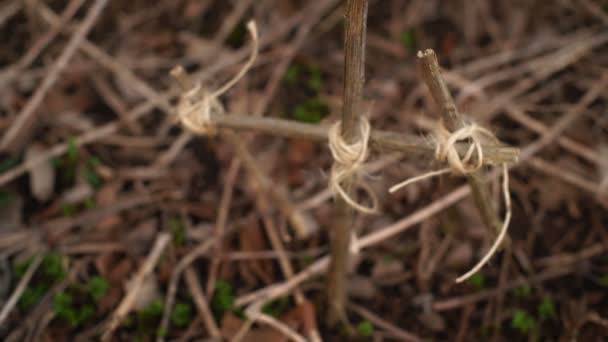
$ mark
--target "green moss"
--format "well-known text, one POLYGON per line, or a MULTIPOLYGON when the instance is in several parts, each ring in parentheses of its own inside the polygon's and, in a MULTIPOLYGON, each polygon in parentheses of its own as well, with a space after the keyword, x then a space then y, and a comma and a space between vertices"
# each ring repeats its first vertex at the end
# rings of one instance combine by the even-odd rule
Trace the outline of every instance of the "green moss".
POLYGON ((415 50, 416 48, 417 43, 416 42, 415 33, 414 29, 410 29, 401 33, 401 35, 400 39, 402 46, 411 51, 415 50))
POLYGON ((312 123, 319 123, 323 118, 329 114, 329 108, 321 99, 317 98, 310 98, 299 104, 294 108, 292 114, 292 118, 296 120, 301 122, 312 123))
POLYGON ((358 334, 363 337, 369 337, 373 335, 374 331, 374 327, 372 323, 366 320, 364 320, 358 324, 357 329, 358 334))
POLYGON ((141 321, 150 321, 155 319, 161 316, 163 312, 164 306, 161 300, 156 300, 152 302, 147 306, 138 312, 138 316, 141 321))
POLYGON ((53 300, 52 308, 58 318, 67 322, 72 328, 76 328, 80 326, 90 318, 92 317, 95 311, 94 307, 89 304, 79 305, 75 305, 73 295, 67 291, 63 291, 56 294, 53 300))
POLYGON ((232 308, 235 299, 232 285, 222 279, 218 279, 215 285, 215 290, 211 301, 211 305, 213 310, 217 317, 221 317, 224 313, 232 308))
POLYGON ((529 334, 532 330, 536 328, 536 321, 529 313, 524 310, 520 309, 515 309, 511 322, 511 326, 515 329, 521 333, 525 335, 529 334))
POLYGON ((471 276, 471 277, 467 279, 467 283, 471 284, 473 286, 478 290, 484 289, 485 285, 485 277, 482 275, 484 274, 476 273, 471 276))
POLYGON ((88 292, 93 299, 97 302, 103 298, 107 293, 110 287, 108 281, 104 278, 100 276, 94 276, 89 279, 86 287, 88 292))
POLYGON ((179 327, 183 327, 188 325, 192 319, 192 308, 189 304, 183 303, 177 303, 174 307, 170 317, 172 323, 179 327))
POLYGON ((539 303, 538 310, 539 316, 541 320, 551 320, 556 318, 557 314, 556 315, 557 310, 556 310, 554 302, 551 297, 547 296, 545 297, 544 298, 540 305, 539 303))
POLYGON ((63 261, 63 256, 56 253, 49 253, 43 258, 42 265, 42 270, 45 277, 52 281, 56 281, 61 280, 65 277, 67 272, 64 268, 63 261))
POLYGON ((31 285, 27 286, 18 301, 18 305, 21 310, 27 310, 39 303, 43 296, 48 292, 49 286, 45 284, 39 284, 35 285, 31 285))

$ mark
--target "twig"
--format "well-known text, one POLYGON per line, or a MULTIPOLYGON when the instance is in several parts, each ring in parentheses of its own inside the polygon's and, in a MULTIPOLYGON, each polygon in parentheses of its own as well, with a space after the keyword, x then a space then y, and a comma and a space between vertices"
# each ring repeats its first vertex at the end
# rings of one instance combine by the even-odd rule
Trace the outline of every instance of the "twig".
MULTIPOLYGON (((354 143, 361 139, 360 133, 362 93, 364 84, 365 56, 365 41, 368 0, 348 0, 346 4, 346 20, 344 50, 345 56, 343 105, 341 125, 341 133, 344 140, 348 143, 354 143)), ((347 291, 346 280, 349 257, 349 247, 354 217, 354 211, 341 196, 335 198, 334 209, 334 221, 332 225, 331 242, 330 246, 331 252, 331 260, 327 284, 327 291, 329 306, 329 323, 347 322, 345 310, 347 291)), ((351 180, 345 178, 343 186, 348 197, 353 195, 351 180)))
POLYGON ((371 312, 364 307, 354 303, 350 302, 348 305, 348 307, 364 318, 368 320, 375 325, 385 330, 396 338, 402 341, 421 341, 420 338, 398 327, 387 321, 375 314, 371 312))
POLYGON ((29 129, 34 122, 36 110, 50 89, 55 83, 71 58, 74 54, 79 46, 83 41, 106 4, 109 0, 97 0, 88 12, 84 20, 80 26, 76 31, 59 57, 35 92, 31 99, 19 114, 0 142, 0 150, 6 150, 13 146, 20 132, 29 129))
MULTIPOLYGON (((230 206, 232 199, 235 182, 240 169, 240 160, 235 158, 231 163, 226 174, 223 187, 222 194, 220 199, 218 213, 215 226, 213 230, 214 236, 223 236, 228 218, 230 206)), ((209 295, 213 293, 221 259, 221 243, 214 248, 213 258, 210 261, 206 290, 209 295)))
POLYGON ((110 340, 115 329, 129 312, 138 293, 146 277, 150 275, 156 265, 166 246, 171 239, 171 235, 167 233, 160 233, 156 240, 155 245, 136 275, 131 284, 128 292, 114 312, 113 312, 105 330, 101 338, 102 341, 106 341, 110 340))
POLYGON ((215 338, 221 339, 221 333, 215 321, 207 303, 207 299, 204 294, 193 268, 190 265, 185 271, 185 275, 184 273, 186 283, 194 299, 195 304, 197 305, 201 318, 205 325, 210 337, 215 338))
POLYGON ((13 292, 11 296, 5 304, 0 312, 0 327, 1 327, 15 305, 21 296, 30 280, 41 263, 43 259, 42 255, 38 254, 33 260, 20 280, 17 286, 13 292))
MULTIPOLYGON (((428 50, 418 53, 418 62, 421 69, 424 82, 426 83, 433 98, 439 107, 442 118, 446 125, 447 129, 451 132, 458 130, 465 124, 465 119, 459 112, 456 106, 448 88, 442 76, 436 54, 433 50, 428 50)), ((502 222, 498 216, 485 185, 486 181, 484 175, 480 172, 474 172, 466 175, 472 190, 474 202, 479 211, 483 221, 493 234, 500 232, 502 227, 502 222)))
MULTIPOLYGON (((290 138, 304 138, 322 142, 327 142, 329 126, 317 125, 276 118, 234 114, 224 115, 212 114, 211 119, 212 124, 218 127, 242 130, 250 130, 261 133, 290 138)), ((370 140, 372 146, 379 150, 394 150, 404 152, 408 155, 424 155, 430 157, 435 153, 435 144, 415 135, 386 131, 372 130, 370 140)), ((516 162, 520 150, 512 147, 490 145, 482 145, 484 152, 484 161, 489 165, 516 162)), ((461 155, 465 155, 470 145, 463 143, 457 143, 456 148, 461 155)))

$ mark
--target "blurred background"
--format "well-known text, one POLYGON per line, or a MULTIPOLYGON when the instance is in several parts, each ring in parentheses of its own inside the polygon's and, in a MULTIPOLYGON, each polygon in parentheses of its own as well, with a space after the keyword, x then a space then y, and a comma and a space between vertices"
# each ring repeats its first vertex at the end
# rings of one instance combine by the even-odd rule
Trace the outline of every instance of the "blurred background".
MULTIPOLYGON (((175 107, 181 91, 169 75, 171 68, 181 64, 196 82, 209 89, 217 89, 240 70, 252 51, 246 23, 254 18, 259 32, 259 56, 246 76, 219 99, 228 114, 272 117, 318 125, 328 125, 340 119, 343 83, 344 2, 337 0, 238 0, 86 1, 2 0, 0 8, 0 332, 5 341, 95 340, 112 326, 111 341, 193 341, 241 338, 247 341, 286 341, 290 336, 313 340, 598 341, 608 336, 608 99, 608 3, 601 0, 457 0, 369 0, 364 108, 374 128, 426 137, 440 115, 415 65, 417 50, 435 49, 446 80, 461 111, 523 153, 509 174, 513 205, 508 244, 488 265, 462 285, 453 282, 483 256, 495 238, 483 223, 461 177, 448 176, 422 181, 392 195, 386 190, 395 183, 442 166, 430 159, 381 150, 370 155, 370 183, 382 203, 379 215, 357 216, 355 231, 364 238, 398 225, 400 234, 371 243, 354 255, 349 277, 348 329, 328 326, 323 272, 318 267, 327 255, 333 213, 327 183, 332 161, 326 143, 221 128, 212 136, 196 136, 184 130, 176 120, 175 107), (312 269, 295 288, 258 304, 261 317, 252 317, 250 295, 312 269), (275 327, 289 327, 291 335, 275 327)), ((498 177, 487 183, 499 214, 503 215, 498 177)))

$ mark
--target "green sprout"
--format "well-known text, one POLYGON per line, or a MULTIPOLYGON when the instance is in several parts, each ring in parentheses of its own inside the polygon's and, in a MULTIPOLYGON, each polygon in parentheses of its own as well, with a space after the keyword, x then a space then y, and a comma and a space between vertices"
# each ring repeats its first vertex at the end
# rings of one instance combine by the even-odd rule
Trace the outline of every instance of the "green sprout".
POLYGON ((403 46, 407 49, 411 51, 413 51, 416 47, 416 42, 415 33, 414 29, 410 29, 401 33, 401 35, 400 39, 403 46))
POLYGON ((155 300, 142 309, 138 312, 138 316, 141 321, 150 321, 162 315, 164 307, 163 303, 159 300, 155 300))
POLYGON ((306 100, 295 107, 292 113, 292 117, 296 120, 301 122, 312 123, 319 123, 325 116, 329 114, 329 107, 323 102, 318 98, 312 98, 306 100))
POLYGON ((39 302, 49 289, 49 286, 45 284, 39 284, 35 285, 30 285, 26 287, 18 301, 19 309, 26 310, 30 308, 39 302))
POLYGON ((551 297, 547 296, 546 295, 541 303, 538 307, 538 312, 541 320, 551 320, 555 318, 557 316, 554 302, 551 297))
POLYGON ((372 323, 366 320, 365 320, 361 322, 360 322, 357 327, 358 334, 362 337, 369 337, 373 335, 374 331, 374 327, 372 323))
POLYGON ((480 273, 476 273, 471 276, 471 277, 467 279, 467 283, 471 284, 474 287, 478 290, 484 289, 485 285, 485 277, 480 273))
POLYGON ((192 308, 189 304, 183 303, 177 303, 174 307, 170 317, 172 323, 179 327, 183 327, 187 325, 191 322, 192 318, 192 308))
POLYGON ((63 264, 63 256, 56 253, 49 253, 43 258, 42 263, 42 268, 43 274, 47 277, 52 281, 62 280, 66 275, 66 271, 63 264))
POLYGON ((97 302, 103 298, 107 293, 110 287, 108 281, 104 278, 100 276, 92 276, 88 281, 87 286, 87 290, 93 299, 97 302))
POLYGON ((69 293, 64 291, 56 294, 53 300, 52 308, 58 318, 62 319, 68 323, 73 328, 80 327, 83 323, 94 315, 95 310, 93 306, 88 304, 82 305, 78 307, 74 303, 74 297, 69 293))
POLYGON ((221 317, 224 313, 232 308, 235 299, 234 294, 233 287, 227 282, 223 280, 218 279, 215 285, 215 291, 212 298, 211 303, 212 308, 216 314, 216 315, 221 317))
POLYGON ((520 309, 516 309, 513 315, 511 323, 512 327, 517 330, 521 333, 526 335, 533 330, 536 326, 536 322, 534 318, 530 314, 524 310, 520 309))

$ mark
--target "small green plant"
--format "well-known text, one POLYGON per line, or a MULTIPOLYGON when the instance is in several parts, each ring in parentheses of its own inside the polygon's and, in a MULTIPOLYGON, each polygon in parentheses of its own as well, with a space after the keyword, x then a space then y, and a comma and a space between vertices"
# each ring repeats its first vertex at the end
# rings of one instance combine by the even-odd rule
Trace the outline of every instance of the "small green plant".
POLYGON ((529 313, 524 310, 520 309, 516 309, 514 312, 511 323, 511 326, 522 334, 526 335, 536 328, 536 321, 529 313))
POLYGON ((215 291, 212 298, 211 303, 212 308, 217 317, 221 317, 224 313, 232 308, 235 299, 234 294, 233 287, 227 282, 221 279, 218 279, 215 285, 215 291))
POLYGON ((67 322, 72 328, 76 328, 82 325, 87 320, 92 317, 95 311, 94 307, 90 304, 86 304, 78 306, 75 305, 73 295, 67 291, 63 291, 56 294, 53 300, 53 309, 57 317, 67 322))
POLYGON ((322 84, 322 76, 320 68, 316 65, 309 65, 308 68, 308 72, 309 78, 308 76, 307 84, 308 88, 317 92, 321 90, 322 84))
POLYGON ((231 33, 230 33, 226 39, 226 43, 230 46, 234 48, 238 48, 242 46, 245 42, 246 34, 247 36, 247 31, 246 24, 242 21, 240 21, 235 27, 231 33))
POLYGON ((369 337, 373 335, 374 331, 374 327, 372 323, 367 320, 364 320, 358 324, 357 329, 358 334, 362 337, 369 337))
POLYGON ((32 260, 34 260, 30 257, 25 260, 21 262, 17 263, 13 266, 13 271, 17 276, 19 278, 23 277, 27 270, 31 264, 32 260))
POLYGON ((414 29, 409 29, 401 33, 401 38, 400 36, 401 43, 405 48, 411 51, 415 50, 417 45, 416 42, 415 33, 414 29))
POLYGON ((322 101, 318 98, 310 98, 297 105, 294 109, 292 113, 292 117, 296 120, 301 122, 312 123, 319 123, 325 116, 329 114, 329 107, 322 101))
POLYGON ((49 253, 43 258, 42 265, 42 269, 44 276, 48 277, 49 280, 54 281, 62 280, 66 275, 66 271, 63 264, 64 260, 62 256, 56 253, 49 253))
POLYGON ((528 285, 525 285, 518 287, 513 290, 513 294, 517 297, 522 298, 528 298, 531 293, 531 287, 528 285))
POLYGON ((192 318, 192 308, 189 304, 183 303, 177 303, 174 307, 170 317, 172 323, 179 327, 183 327, 187 325, 191 322, 192 318))
POLYGON ((551 320, 553 319, 557 316, 554 302, 551 297, 547 296, 545 296, 542 301, 540 305, 539 303, 538 310, 539 316, 541 320, 551 320))
POLYGON ((36 285, 31 285, 27 286, 19 299, 18 303, 20 310, 27 310, 39 302, 49 289, 49 286, 45 284, 38 284, 36 285))
POLYGON ((138 312, 138 318, 142 321, 150 321, 155 319, 161 316, 163 312, 164 306, 161 300, 155 300, 149 304, 144 308, 138 312))
POLYGON ((108 281, 104 278, 100 276, 94 276, 89 279, 86 287, 88 292, 93 299, 97 302, 103 298, 107 293, 110 287, 108 281))
POLYGON ((480 290, 484 288, 485 286, 485 277, 480 273, 474 273, 468 280, 467 278, 467 283, 471 284, 475 289, 480 290))

